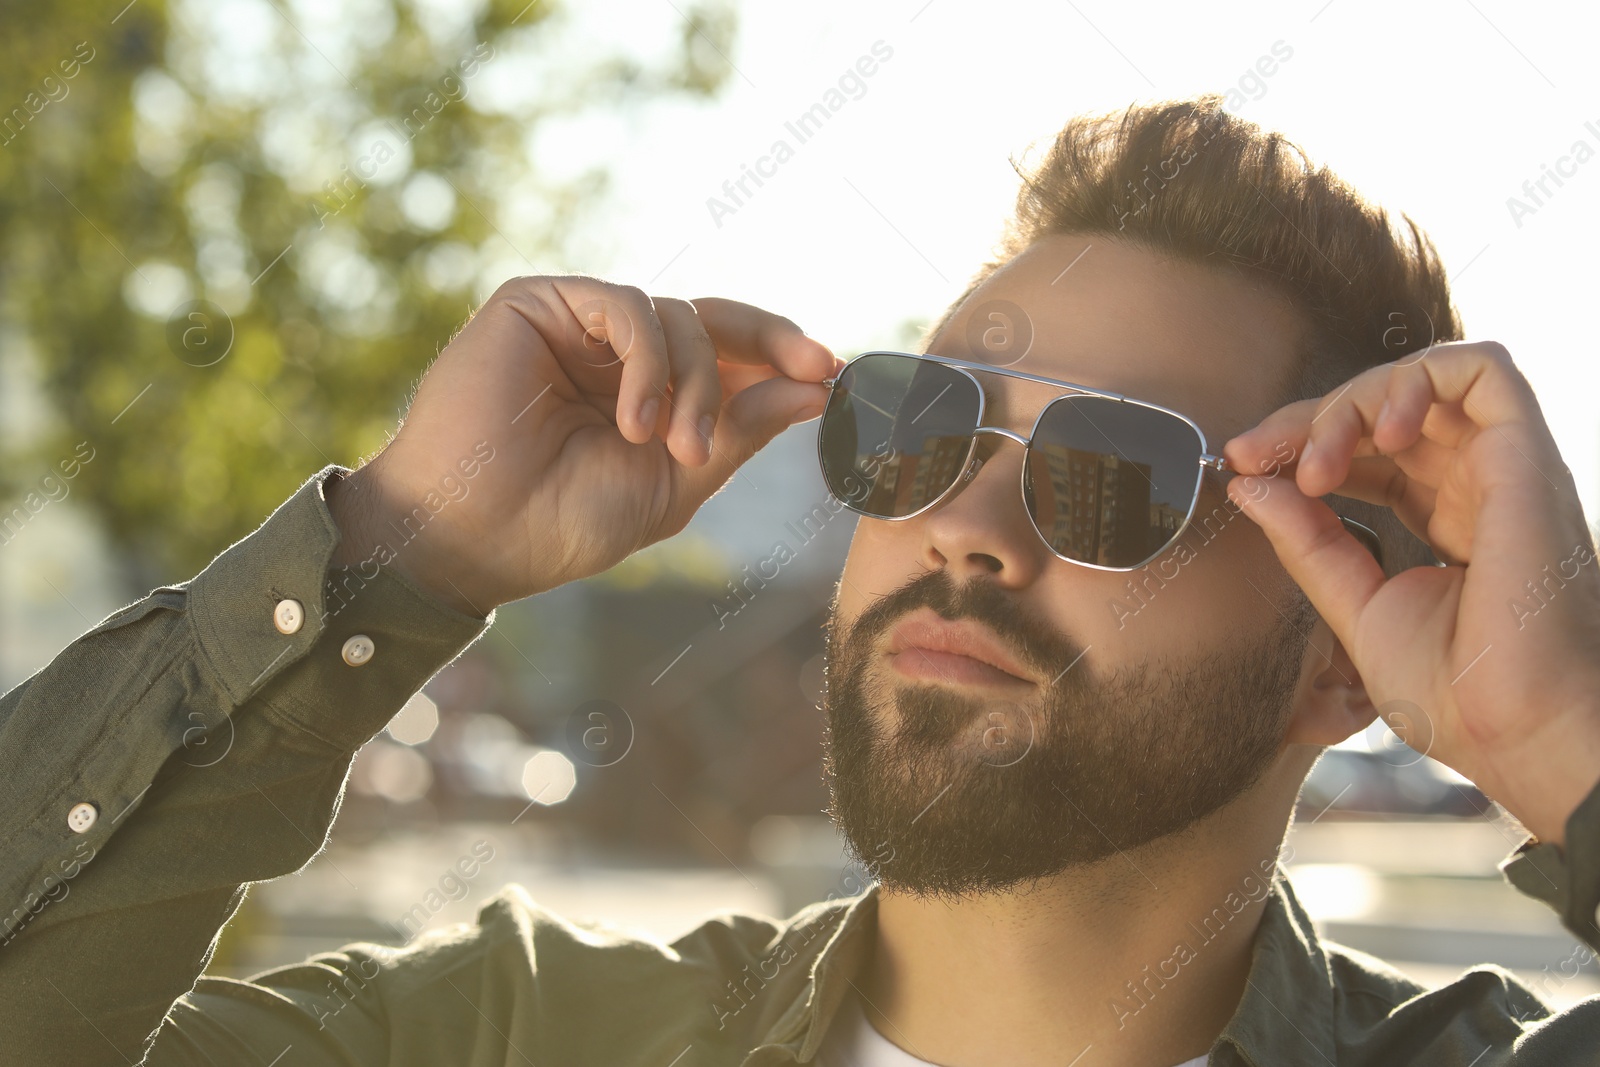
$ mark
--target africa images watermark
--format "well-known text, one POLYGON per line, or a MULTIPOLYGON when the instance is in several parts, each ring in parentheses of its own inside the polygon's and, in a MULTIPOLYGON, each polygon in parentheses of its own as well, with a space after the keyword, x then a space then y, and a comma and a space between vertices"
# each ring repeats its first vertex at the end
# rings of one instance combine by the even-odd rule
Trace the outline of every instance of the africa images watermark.
MULTIPOLYGON (((829 927, 834 917, 832 910, 824 909, 807 921, 791 929, 772 951, 753 963, 746 963, 735 976, 726 983, 726 994, 710 1004, 719 1031, 726 1028, 727 1022, 755 1001, 768 982, 775 980, 784 967, 802 957, 800 951, 813 942, 817 935, 829 927)), ((840 885, 844 892, 834 889, 830 890, 825 899, 827 903, 858 894, 866 888, 865 884, 852 873, 853 867, 846 867, 841 874, 840 885)), ((873 862, 881 866, 893 861, 895 852, 886 840, 875 847, 873 862)))
POLYGON ((831 911, 823 910, 809 920, 791 929, 786 937, 779 940, 776 948, 754 963, 747 963, 726 985, 727 995, 711 1003, 711 1011, 719 1031, 726 1028, 728 1020, 733 1018, 753 1002, 767 983, 775 979, 783 967, 799 958, 800 951, 813 942, 819 934, 830 928, 834 917, 831 911))
POLYGON ((461 901, 468 894, 472 882, 496 856, 494 848, 488 841, 480 839, 472 844, 469 854, 464 855, 442 873, 435 887, 430 887, 420 900, 404 913, 398 921, 392 924, 408 941, 423 929, 429 920, 449 902, 461 901))
POLYGON ((772 142, 767 153, 757 158, 753 167, 742 163, 740 176, 722 183, 722 198, 715 195, 707 198, 706 205, 712 221, 720 229, 725 218, 734 214, 753 196, 750 182, 758 189, 778 173, 778 168, 795 157, 796 147, 809 141, 851 100, 860 100, 868 90, 866 79, 872 77, 894 54, 893 48, 881 39, 871 45, 869 54, 864 54, 838 77, 835 87, 830 87, 816 103, 792 120, 784 122, 784 129, 795 141, 780 136, 772 142))
MULTIPOLYGON (((1196 158, 1199 154, 1186 143, 1155 165, 1155 172, 1148 163, 1144 169, 1144 175, 1137 184, 1131 179, 1126 182, 1127 203, 1138 203, 1119 213, 1119 231, 1125 229, 1129 217, 1139 215, 1149 208, 1158 193, 1179 176, 1181 170, 1196 158)), ((1267 79, 1276 74, 1282 65, 1294 56, 1293 48, 1280 38, 1270 46, 1270 54, 1261 55, 1253 66, 1247 69, 1227 91, 1224 98, 1224 107, 1235 113, 1251 100, 1260 100, 1268 91, 1267 79)), ((1210 141, 1209 137, 1199 146, 1202 150, 1210 141)))
POLYGON ((58 861, 60 872, 45 875, 38 892, 30 891, 9 915, 0 916, 0 923, 4 928, 0 935, 0 946, 9 944, 23 928, 51 903, 64 899, 70 891, 69 882, 79 874, 83 868, 95 858, 95 849, 88 841, 80 840, 74 846, 75 856, 58 861))
MULTIPOLYGON (((464 100, 468 92, 467 80, 475 76, 494 55, 493 45, 481 41, 427 92, 418 104, 400 118, 401 128, 394 131, 402 143, 409 144, 450 104, 464 100)), ((341 177, 324 182, 324 196, 310 205, 319 229, 325 228, 327 219, 337 215, 350 205, 377 175, 381 167, 395 157, 397 149, 381 136, 354 163, 354 173, 350 164, 341 167, 341 177)))
POLYGON ((381 568, 393 562, 404 547, 416 539, 432 520, 450 504, 462 502, 470 492, 470 483, 497 454, 487 439, 476 442, 471 454, 457 461, 460 478, 454 472, 444 475, 436 489, 430 488, 397 526, 390 520, 389 526, 399 537, 393 547, 387 540, 379 540, 366 558, 345 568, 342 577, 336 582, 331 571, 326 583, 323 613, 321 619, 323 623, 343 609, 368 582, 377 578, 381 568))
MULTIPOLYGON (((743 579, 728 581, 728 595, 709 602, 720 631, 726 628, 727 620, 737 615, 753 601, 757 592, 777 578, 783 567, 798 557, 798 551, 816 539, 830 521, 844 510, 846 505, 830 493, 826 499, 812 506, 797 522, 785 521, 784 528, 794 536, 799 545, 793 546, 781 539, 775 542, 771 553, 757 563, 755 575, 747 563, 742 569, 743 579)), ((880 443, 857 469, 844 477, 844 490, 852 500, 863 499, 870 491, 882 466, 895 458, 895 453, 888 441, 880 443)))
MULTIPOLYGON (((382 966, 380 959, 363 956, 356 961, 350 970, 340 972, 336 980, 330 977, 326 981, 329 998, 312 1006, 318 1020, 318 1030, 325 1029, 329 1021, 357 998, 358 994, 366 989, 368 984, 381 973, 382 966), (335 1005, 330 1011, 326 1006, 330 1002, 335 1005)), ((367 949, 384 958, 392 951, 385 946, 371 946, 367 949)))
MULTIPOLYGON (((424 928, 428 920, 450 901, 459 901, 467 895, 471 882, 495 856, 494 847, 481 838, 471 846, 471 850, 445 869, 437 881, 437 888, 430 887, 421 899, 393 926, 408 941, 424 928)), ((318 1030, 325 1029, 329 1021, 355 1000, 381 972, 382 961, 389 959, 399 950, 386 945, 369 945, 364 948, 371 956, 362 956, 348 969, 326 980, 327 996, 319 998, 312 1008, 318 1021, 318 1030)))
POLYGON ((1525 582, 1526 597, 1509 599, 1508 606, 1518 622, 1518 630, 1524 629, 1530 619, 1537 616, 1566 586, 1567 582, 1575 580, 1579 575, 1582 567, 1594 563, 1596 556, 1593 546, 1579 542, 1569 556, 1555 565, 1555 571, 1549 563, 1542 570, 1543 577, 1525 582))
POLYGON ((1108 1005, 1121 1030, 1128 1021, 1154 1001, 1158 993, 1179 976, 1183 968, 1198 958, 1199 951, 1222 935, 1227 926, 1253 904, 1258 904, 1271 894, 1277 866, 1289 864, 1295 854, 1292 846, 1285 844, 1276 856, 1260 860, 1255 871, 1246 874, 1237 886, 1228 892, 1222 902, 1201 919, 1198 925, 1191 921, 1186 925, 1195 938, 1178 941, 1169 955, 1154 965, 1143 966, 1139 977, 1124 982, 1124 994, 1110 1000, 1108 1005))
POLYGON ((0 512, 0 545, 10 544, 27 524, 50 504, 62 501, 70 494, 70 483, 95 456, 97 452, 87 440, 76 444, 73 455, 57 462, 55 469, 38 478, 37 489, 31 489, 18 504, 6 511, 0 512))
POLYGON ((58 61, 56 67, 60 72, 59 78, 53 73, 45 75, 37 88, 28 90, 20 106, 14 107, 0 119, 0 146, 9 146, 33 120, 52 103, 59 103, 71 93, 70 83, 98 53, 86 40, 77 43, 71 55, 58 61))
MULTIPOLYGON (((1177 578, 1186 565, 1198 558, 1198 549, 1185 537, 1170 553, 1140 569, 1137 583, 1132 577, 1124 584, 1125 598, 1108 600, 1108 606, 1120 630, 1126 627, 1129 620, 1139 615, 1154 599, 1156 594, 1177 578)), ((1286 439, 1277 445, 1271 458, 1262 462, 1259 476, 1248 476, 1244 493, 1251 503, 1258 503, 1270 493, 1271 479, 1277 477, 1284 465, 1295 461, 1297 451, 1286 439)), ((1241 506, 1225 495, 1224 501, 1202 517, 1191 520, 1190 530, 1202 538, 1199 548, 1212 543, 1242 511, 1241 506)))
MULTIPOLYGON (((1558 157, 1553 166, 1548 163, 1541 164, 1541 174, 1535 179, 1524 180, 1521 190, 1525 199, 1513 195, 1506 199, 1507 209, 1516 228, 1521 229, 1526 218, 1537 213, 1556 194, 1548 187, 1552 182, 1558 192, 1566 183, 1562 180, 1577 177, 1578 169, 1596 156, 1596 149, 1587 139, 1580 137, 1572 143, 1567 154, 1558 157)), ((1584 130, 1600 144, 1600 127, 1594 119, 1584 123, 1584 130)))
MULTIPOLYGON (((1543 965, 1538 976, 1529 983, 1537 986, 1536 993, 1546 1001, 1553 1001, 1562 988, 1580 976, 1586 967, 1590 967, 1597 959, 1596 953, 1584 945, 1575 942, 1570 953, 1555 965, 1559 973, 1552 975, 1550 963, 1543 965)), ((1538 1019, 1538 1015, 1529 1011, 1517 1015, 1518 1020, 1524 1022, 1538 1019)))

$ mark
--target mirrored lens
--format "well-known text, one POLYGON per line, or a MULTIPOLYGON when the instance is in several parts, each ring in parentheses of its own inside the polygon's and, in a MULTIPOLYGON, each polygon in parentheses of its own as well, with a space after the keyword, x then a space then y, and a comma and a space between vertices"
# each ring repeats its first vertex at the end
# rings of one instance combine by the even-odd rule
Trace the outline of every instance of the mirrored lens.
POLYGON ((1043 413, 1027 460, 1025 493, 1034 523, 1054 550, 1072 560, 1110 567, 1133 567, 1143 564, 1173 542, 1191 511, 1199 484, 1202 441, 1194 427, 1175 415, 1135 403, 1091 396, 1068 396, 1052 402, 1043 413))
POLYGON ((871 353, 853 359, 842 372, 820 422, 819 447, 825 480, 833 495, 864 513, 885 518, 909 516, 932 503, 961 476, 980 415, 981 395, 974 381, 955 369, 906 355, 871 353))

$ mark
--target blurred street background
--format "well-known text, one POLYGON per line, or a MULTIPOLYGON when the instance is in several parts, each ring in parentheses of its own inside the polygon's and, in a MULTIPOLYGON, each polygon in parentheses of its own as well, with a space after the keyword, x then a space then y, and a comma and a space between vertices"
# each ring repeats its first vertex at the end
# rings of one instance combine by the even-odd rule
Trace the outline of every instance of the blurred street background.
MULTIPOLYGON (((1142 11, 1115 5, 928 2, 788 5, 612 0, 567 5, 519 0, 145 0, 29 6, 0 0, 0 691, 26 678, 89 625, 157 585, 190 577, 328 462, 352 466, 381 447, 420 373, 477 302, 514 274, 583 271, 680 297, 729 296, 783 312, 840 353, 911 346, 987 255, 1017 187, 1009 160, 1075 113, 1216 90, 1243 116, 1279 128, 1392 211, 1408 210, 1439 244, 1470 336, 1505 342, 1534 384, 1593 520, 1600 512, 1600 352, 1571 309, 1589 306, 1593 268, 1580 255, 1600 239, 1600 163, 1531 198, 1523 188, 1582 140, 1600 149, 1600 89, 1580 16, 1482 4, 1260 3, 1167 15, 1153 38, 1142 11), (737 183, 782 139, 795 151, 761 182, 737 183), (785 124, 822 101, 832 117, 799 143, 785 124), (1403 61, 1351 67, 1374 48, 1373 25, 1403 61)), ((240 976, 356 939, 402 944, 422 930, 462 920, 509 881, 568 918, 601 918, 669 939, 715 911, 788 912, 862 887, 821 810, 822 622, 855 520, 826 506, 811 423, 788 431, 741 471, 681 535, 598 577, 501 609, 495 630, 430 684, 358 757, 330 849, 303 873, 252 889, 211 969, 240 976), (782 542, 795 557, 752 595, 733 592, 782 542)), ((1480 961, 1512 968, 1557 1005, 1600 993, 1600 972, 1547 910, 1507 887, 1495 867, 1525 835, 1469 784, 1378 726, 1329 752, 1306 787, 1291 840, 1293 882, 1325 933, 1437 984, 1480 961)))

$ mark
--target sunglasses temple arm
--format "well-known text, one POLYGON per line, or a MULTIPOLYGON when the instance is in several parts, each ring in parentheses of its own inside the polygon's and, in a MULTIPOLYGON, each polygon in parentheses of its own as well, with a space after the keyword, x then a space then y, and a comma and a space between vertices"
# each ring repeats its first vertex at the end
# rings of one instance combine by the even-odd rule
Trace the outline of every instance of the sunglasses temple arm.
MULTIPOLYGON (((1339 516, 1341 522, 1351 534, 1361 542, 1382 566, 1383 560, 1381 541, 1376 532, 1363 524, 1344 516, 1339 516)), ((1235 474, 1241 473, 1231 466, 1225 457, 1208 454, 1202 454, 1199 461, 1201 466, 1210 470, 1235 474)))

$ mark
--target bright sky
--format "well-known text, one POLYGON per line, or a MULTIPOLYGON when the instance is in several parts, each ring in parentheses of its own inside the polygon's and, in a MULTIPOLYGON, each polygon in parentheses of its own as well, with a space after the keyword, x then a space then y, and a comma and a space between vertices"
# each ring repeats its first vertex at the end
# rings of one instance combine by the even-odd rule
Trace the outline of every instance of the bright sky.
MULTIPOLYGON (((1251 2, 1228 5, 1226 21, 1213 8, 1173 3, 910 0, 818 0, 805 4, 744 3, 730 59, 739 69, 714 101, 657 103, 625 111, 600 100, 580 119, 540 122, 532 144, 537 172, 555 179, 602 165, 613 175, 610 195, 594 197, 568 258, 538 269, 594 272, 666 295, 740 298, 788 315, 842 354, 906 343, 957 294, 996 240, 1018 184, 1007 158, 1051 137, 1070 115, 1210 91, 1249 90, 1238 113, 1285 133, 1391 212, 1409 211, 1440 246, 1469 336, 1505 342, 1533 383, 1593 522, 1600 521, 1600 354, 1578 317, 1593 304, 1591 254, 1600 242, 1600 76, 1590 54, 1600 16, 1591 5, 1516 6, 1505 0, 1251 2), (733 213, 716 220, 706 204, 781 139, 798 144, 785 125, 818 102, 876 45, 877 68, 838 112, 733 213), (1564 173, 1535 204, 1523 190, 1550 167, 1564 173), (1246 82, 1275 45, 1281 59, 1271 77, 1246 82), (1509 197, 1532 208, 1514 218, 1509 197)), ((268 95, 283 106, 278 148, 300 150, 311 191, 337 172, 340 157, 314 145, 306 123, 327 111, 353 50, 386 48, 385 4, 312 0, 188 0, 175 6, 208 33, 175 35, 175 58, 231 92, 268 95), (252 58, 288 13, 320 55, 294 77, 252 58)), ((533 29, 527 55, 507 46, 474 80, 472 105, 545 97, 608 51, 666 58, 680 37, 687 0, 567 0, 563 34, 533 29)), ((723 564, 753 563, 825 494, 816 471, 814 422, 784 434, 705 507, 681 542, 717 546, 723 564)), ((452 57, 469 49, 472 0, 417 0, 452 57)), ((1 665, 20 678, 82 627, 75 613, 1 665)), ((847 514, 796 570, 835 570, 852 521, 847 514)), ((530 186, 500 223, 519 234, 551 210, 530 186)), ((486 247, 479 277, 496 281, 531 269, 518 253, 486 247)), ((121 600, 93 601, 101 584, 73 565, 78 609, 96 618, 121 600)), ((44 525, 33 533, 39 546, 69 541, 44 525)))
MULTIPOLYGON (((1070 114, 1235 87, 1277 41, 1293 53, 1237 112, 1291 137, 1391 212, 1407 211, 1431 234, 1445 259, 1468 335, 1506 343, 1532 381, 1582 491, 1590 522, 1600 519, 1600 375, 1595 344, 1577 318, 1592 299, 1592 250, 1600 244, 1600 82, 1589 52, 1598 27, 1595 9, 1473 0, 1396 4, 1350 0, 1231 4, 1225 21, 1209 6, 1167 4, 1066 3, 822 0, 802 5, 745 3, 731 59, 738 72, 710 105, 661 105, 627 117, 610 112, 545 130, 538 142, 539 166, 556 170, 606 161, 615 169, 614 199, 567 268, 595 272, 669 296, 731 296, 782 312, 842 353, 907 342, 906 321, 926 322, 958 293, 996 238, 1017 186, 1007 157, 1051 136, 1070 114), (810 107, 879 41, 893 53, 835 116, 719 227, 705 203, 781 138, 797 143, 783 125, 810 107), (1570 174, 1532 212, 1514 220, 1506 201, 1558 163, 1570 174), (1589 154, 1562 162, 1582 140, 1589 154)), ((650 53, 676 38, 680 15, 664 0, 585 0, 574 14, 590 40, 650 53)))

